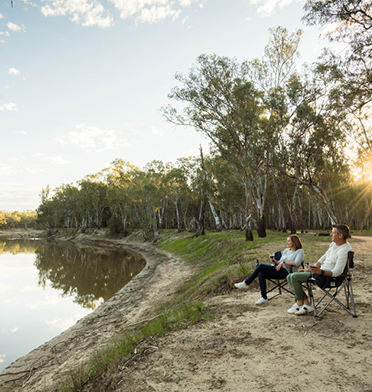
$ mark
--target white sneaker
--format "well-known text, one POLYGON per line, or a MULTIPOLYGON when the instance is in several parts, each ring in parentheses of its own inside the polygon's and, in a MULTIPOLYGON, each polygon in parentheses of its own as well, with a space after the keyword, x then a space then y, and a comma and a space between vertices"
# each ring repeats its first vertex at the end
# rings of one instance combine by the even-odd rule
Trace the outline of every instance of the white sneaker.
POLYGON ((268 299, 264 299, 262 296, 255 304, 255 305, 259 305, 266 304, 268 303, 268 299))
POLYGON ((294 313, 297 315, 303 315, 314 311, 314 307, 310 305, 305 305, 305 304, 301 306, 299 310, 294 313))
POLYGON ((245 281, 238 283, 234 284, 234 286, 238 289, 244 289, 248 288, 248 286, 245 282, 245 281))
POLYGON ((292 307, 287 310, 288 313, 293 314, 297 312, 297 310, 298 312, 301 306, 296 303, 292 306, 292 307))

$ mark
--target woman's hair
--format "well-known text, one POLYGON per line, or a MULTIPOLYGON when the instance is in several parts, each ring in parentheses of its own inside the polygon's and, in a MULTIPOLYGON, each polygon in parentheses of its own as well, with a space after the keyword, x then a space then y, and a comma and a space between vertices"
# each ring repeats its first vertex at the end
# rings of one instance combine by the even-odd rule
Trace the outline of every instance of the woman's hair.
POLYGON ((292 242, 293 242, 296 249, 296 250, 301 249, 302 249, 302 244, 300 239, 298 235, 294 234, 290 235, 287 237, 291 238, 292 242))

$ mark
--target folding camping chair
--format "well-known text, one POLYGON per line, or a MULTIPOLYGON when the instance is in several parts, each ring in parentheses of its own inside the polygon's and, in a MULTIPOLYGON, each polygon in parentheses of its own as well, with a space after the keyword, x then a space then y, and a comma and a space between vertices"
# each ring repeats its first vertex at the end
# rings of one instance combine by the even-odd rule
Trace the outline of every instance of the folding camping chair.
POLYGON ((326 281, 323 287, 317 286, 322 290, 323 294, 319 301, 315 304, 312 288, 312 285, 317 283, 314 278, 310 277, 307 283, 307 287, 311 302, 314 307, 314 316, 316 317, 320 316, 327 307, 333 302, 335 302, 354 317, 357 317, 351 281, 352 276, 349 269, 354 267, 354 263, 353 259, 354 255, 354 251, 349 251, 346 265, 342 274, 337 277, 330 277, 326 276, 326 281), (341 291, 344 288, 345 296, 345 304, 339 300, 337 296, 341 291), (317 312, 317 308, 325 298, 329 300, 319 312, 317 312), (350 309, 350 302, 352 306, 353 312, 350 309))
MULTIPOLYGON (((294 297, 294 292, 290 289, 286 287, 288 284, 288 280, 287 282, 286 278, 282 279, 272 279, 268 278, 267 280, 271 282, 273 286, 269 291, 268 289, 267 294, 277 289, 278 289, 278 293, 271 297, 269 298, 268 296, 268 300, 270 300, 282 294, 283 290, 293 295, 294 297)), ((279 261, 283 252, 279 251, 274 254, 274 260, 279 261)), ((290 266, 290 273, 292 273, 292 266, 290 266)), ((301 264, 303 268, 303 261, 301 264)))

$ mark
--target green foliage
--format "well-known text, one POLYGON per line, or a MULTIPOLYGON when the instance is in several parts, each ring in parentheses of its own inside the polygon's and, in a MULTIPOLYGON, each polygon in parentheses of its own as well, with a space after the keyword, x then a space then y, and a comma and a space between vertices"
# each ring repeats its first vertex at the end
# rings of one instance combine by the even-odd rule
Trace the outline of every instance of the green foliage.
POLYGON ((0 229, 10 229, 21 228, 25 229, 30 228, 37 228, 37 214, 34 210, 20 211, 22 212, 16 211, 0 211, 0 229))

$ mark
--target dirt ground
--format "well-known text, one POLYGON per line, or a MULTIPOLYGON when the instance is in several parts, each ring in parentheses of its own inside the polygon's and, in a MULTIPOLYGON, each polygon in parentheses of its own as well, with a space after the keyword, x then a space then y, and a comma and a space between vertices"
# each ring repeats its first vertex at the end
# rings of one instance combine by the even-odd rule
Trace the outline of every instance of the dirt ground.
MULTIPOLYGON (((142 342, 143 353, 118 366, 116 372, 103 376, 95 387, 86 387, 85 391, 165 392, 188 391, 294 391, 312 390, 327 391, 372 391, 372 285, 372 264, 370 255, 372 237, 354 235, 350 242, 355 252, 355 267, 353 271, 353 286, 358 318, 354 318, 336 305, 332 305, 321 317, 289 315, 286 311, 293 303, 293 298, 288 293, 271 300, 267 306, 259 307, 253 305, 260 295, 255 286, 246 291, 233 290, 229 295, 216 296, 206 301, 206 305, 214 308, 216 315, 214 319, 201 322, 187 329, 171 333, 162 338, 142 342)), ((149 263, 142 272, 110 300, 65 332, 15 362, 0 374, 0 392, 17 391, 48 392, 55 391, 60 382, 70 371, 82 365, 98 348, 111 343, 121 328, 149 317, 153 305, 174 293, 181 280, 185 279, 192 272, 185 264, 169 255, 157 253, 151 246, 144 244, 132 245, 123 240, 118 243, 105 241, 107 246, 126 246, 144 255, 149 263)))

